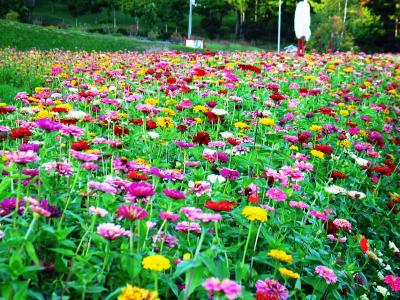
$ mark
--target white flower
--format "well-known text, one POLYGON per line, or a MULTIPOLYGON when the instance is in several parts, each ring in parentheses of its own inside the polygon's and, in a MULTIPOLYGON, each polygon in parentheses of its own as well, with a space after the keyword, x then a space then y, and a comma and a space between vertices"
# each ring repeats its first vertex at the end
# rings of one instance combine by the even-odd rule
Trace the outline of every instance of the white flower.
POLYGON ((148 136, 152 139, 156 139, 159 138, 160 134, 156 132, 148 132, 148 136))
POLYGON ((272 113, 272 112, 267 110, 263 110, 261 113, 263 117, 267 117, 273 114, 272 113))
POLYGON ((400 251, 395 244, 391 241, 389 241, 389 249, 393 251, 395 253, 396 253, 400 252, 400 251))
POLYGON ((324 189, 327 193, 332 194, 337 194, 341 193, 342 194, 346 194, 347 192, 347 190, 339 186, 335 185, 330 185, 332 186, 325 187, 324 189))
POLYGON ((68 119, 81 119, 85 117, 88 114, 82 111, 69 111, 67 115, 65 117, 68 119))
POLYGON ((384 269, 388 271, 391 271, 392 269, 390 265, 388 264, 387 264, 384 269))
POLYGON ((53 95, 52 93, 50 97, 53 98, 62 98, 62 94, 58 93, 53 93, 53 95))
POLYGON ((223 109, 214 108, 210 111, 214 114, 218 116, 223 116, 229 114, 227 113, 229 112, 224 109, 223 109))
POLYGON ((70 86, 69 91, 73 93, 77 93, 78 91, 78 89, 76 88, 71 87, 70 86))
POLYGON ((379 279, 382 280, 384 280, 384 277, 382 273, 380 272, 377 273, 379 279))
POLYGON ((356 163, 360 166, 367 166, 369 162, 368 160, 361 158, 357 157, 355 160, 356 163))
POLYGON ((211 174, 207 176, 207 180, 214 184, 214 183, 219 182, 217 183, 222 183, 226 181, 226 179, 224 177, 220 175, 211 174))
POLYGON ((234 136, 234 134, 230 132, 222 132, 220 133, 222 137, 223 138, 225 139, 230 138, 234 136))
POLYGON ((366 294, 364 294, 360 296, 359 299, 362 300, 369 300, 369 299, 366 294))
POLYGON ((4 238, 4 235, 5 237, 4 231, 0 230, 0 240, 4 238))
POLYGON ((387 296, 390 295, 390 294, 386 288, 381 286, 377 286, 376 289, 376 291, 383 295, 383 296, 387 296))
POLYGON ((366 194, 362 193, 363 192, 353 191, 349 191, 348 190, 347 195, 354 199, 362 199, 366 197, 366 194))

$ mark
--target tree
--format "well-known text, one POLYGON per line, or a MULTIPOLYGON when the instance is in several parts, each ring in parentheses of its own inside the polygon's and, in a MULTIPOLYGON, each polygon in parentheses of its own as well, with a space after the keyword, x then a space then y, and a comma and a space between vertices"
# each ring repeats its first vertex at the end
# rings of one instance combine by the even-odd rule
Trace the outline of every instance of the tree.
POLYGON ((78 26, 78 18, 86 13, 90 6, 90 1, 88 0, 68 0, 67 2, 67 6, 70 13, 73 18, 74 16, 75 20, 76 26, 78 26))
POLYGON ((202 28, 205 30, 209 38, 215 38, 219 33, 221 28, 222 22, 223 17, 228 14, 230 8, 228 4, 225 0, 199 0, 197 3, 196 9, 199 14, 203 16, 201 23, 202 28))
POLYGON ((228 0, 228 3, 232 5, 235 8, 236 12, 236 21, 235 34, 237 39, 243 39, 243 24, 245 21, 245 14, 248 6, 249 0, 228 0))

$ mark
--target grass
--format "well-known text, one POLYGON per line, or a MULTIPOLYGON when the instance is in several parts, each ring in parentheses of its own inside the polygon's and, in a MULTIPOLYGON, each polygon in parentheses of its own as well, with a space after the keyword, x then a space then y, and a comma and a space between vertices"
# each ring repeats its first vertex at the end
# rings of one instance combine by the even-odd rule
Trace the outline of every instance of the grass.
MULTIPOLYGON (((193 51, 192 49, 184 47, 179 44, 168 43, 157 41, 142 40, 130 37, 99 34, 82 32, 76 29, 62 29, 25 24, 7 20, 0 20, 0 30, 2 33, 0 36, 0 48, 4 48, 11 47, 20 50, 27 50, 34 48, 43 50, 58 49, 68 50, 105 51, 112 51, 127 50, 132 51, 161 50, 165 49, 185 51, 193 51)), ((209 42, 206 47, 213 51, 218 51, 222 50, 227 51, 242 51, 261 50, 258 48, 242 44, 228 42, 224 43, 209 42)))

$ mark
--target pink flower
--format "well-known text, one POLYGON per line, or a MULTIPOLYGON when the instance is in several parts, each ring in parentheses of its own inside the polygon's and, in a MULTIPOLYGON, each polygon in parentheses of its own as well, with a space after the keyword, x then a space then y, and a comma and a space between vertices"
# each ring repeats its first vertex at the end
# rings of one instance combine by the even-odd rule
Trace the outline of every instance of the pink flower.
POLYGON ((88 207, 90 208, 88 209, 91 214, 95 216, 106 217, 104 216, 108 215, 108 211, 102 208, 98 207, 90 206, 92 207, 88 207))
POLYGON ((333 222, 335 226, 339 228, 340 229, 344 229, 349 231, 350 233, 352 229, 352 226, 350 222, 344 219, 335 219, 333 222))
POLYGON ((160 212, 159 215, 160 218, 164 220, 169 220, 173 222, 177 222, 175 221, 179 220, 179 216, 175 214, 168 212, 160 212))
POLYGON ((214 294, 220 292, 224 293, 228 300, 233 300, 240 296, 242 290, 240 285, 238 284, 234 281, 227 279, 223 279, 222 281, 217 278, 209 278, 204 281, 203 286, 208 292, 209 297, 212 298, 214 294))
POLYGON ((186 232, 192 232, 199 233, 201 232, 201 228, 199 224, 198 223, 194 223, 188 222, 184 221, 186 222, 180 222, 175 226, 175 230, 186 232))
POLYGON ((268 299, 285 300, 287 299, 289 295, 288 291, 284 285, 280 284, 277 280, 271 279, 266 279, 265 281, 259 280, 257 281, 255 285, 256 289, 256 299, 268 299))
POLYGON ((320 219, 324 221, 327 221, 327 216, 325 212, 320 212, 313 210, 308 213, 313 217, 320 219))
POLYGON ((320 265, 316 267, 314 272, 319 275, 325 279, 327 284, 329 284, 337 282, 337 278, 333 270, 324 266, 320 265))
POLYGON ((164 189, 163 192, 166 196, 175 200, 185 199, 185 194, 183 192, 176 190, 168 189, 164 189))
POLYGON ((6 158, 8 162, 12 162, 20 164, 25 164, 38 161, 40 159, 34 151, 30 150, 26 151, 0 151, 0 155, 4 155, 6 158))
POLYGON ((285 201, 287 199, 287 195, 281 190, 277 188, 271 188, 266 192, 266 196, 267 196, 273 200, 278 202, 281 201, 285 201))
POLYGON ((96 189, 109 194, 114 195, 117 193, 117 189, 110 184, 106 182, 100 183, 102 182, 89 181, 88 184, 88 186, 94 189, 96 189))
POLYGON ((132 220, 130 221, 139 220, 146 218, 148 214, 144 209, 142 209, 136 205, 122 205, 117 209, 116 213, 119 218, 120 219, 124 219, 126 218, 132 220))
POLYGON ((99 155, 94 153, 87 153, 78 151, 71 149, 70 152, 72 156, 78 160, 86 162, 95 161, 96 161, 99 159, 99 155))
POLYGON ((392 291, 396 292, 400 291, 400 277, 399 277, 392 275, 387 275, 386 277, 385 275, 384 282, 387 283, 389 285, 392 291))
POLYGON ((97 226, 97 234, 101 235, 103 237, 109 240, 113 240, 118 238, 122 236, 129 236, 130 232, 123 229, 120 225, 116 225, 112 223, 103 223, 97 226))
POLYGON ((292 208, 303 209, 307 209, 309 206, 305 203, 300 201, 298 202, 294 201, 290 201, 289 204, 292 208))
POLYGON ((146 198, 151 196, 155 194, 154 186, 152 184, 144 182, 135 182, 126 187, 127 193, 128 193, 135 198, 144 197, 146 198))

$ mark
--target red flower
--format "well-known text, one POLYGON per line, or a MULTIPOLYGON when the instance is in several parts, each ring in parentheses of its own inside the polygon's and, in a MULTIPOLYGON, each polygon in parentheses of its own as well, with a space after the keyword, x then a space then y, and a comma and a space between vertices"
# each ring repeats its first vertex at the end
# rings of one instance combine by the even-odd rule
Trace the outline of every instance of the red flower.
POLYGON ((151 120, 147 120, 146 123, 146 128, 147 130, 151 130, 157 128, 157 125, 155 121, 151 120))
POLYGON ((65 113, 69 111, 65 108, 61 107, 54 107, 50 110, 52 110, 52 112, 63 113, 65 113))
POLYGON ((345 179, 348 177, 345 174, 339 171, 332 171, 331 175, 329 176, 335 180, 338 179, 345 179))
POLYGON ((325 222, 325 226, 327 230, 327 234, 331 234, 336 237, 337 236, 337 232, 339 229, 334 223, 328 220, 328 221, 325 222))
POLYGON ((183 124, 179 124, 178 126, 177 124, 177 128, 180 132, 184 133, 183 132, 187 131, 187 126, 183 124))
POLYGON ((233 209, 231 208, 236 205, 236 202, 224 201, 215 202, 210 200, 211 201, 206 202, 204 206, 206 208, 210 209, 214 211, 222 211, 229 212, 233 209))
POLYGON ((192 137, 193 142, 198 144, 199 145, 208 145, 208 143, 212 140, 207 132, 203 132, 199 131, 198 130, 197 135, 193 136, 193 139, 192 137))
POLYGON ((31 131, 27 128, 23 127, 19 127, 21 128, 12 129, 10 135, 12 139, 15 139, 19 138, 28 137, 32 135, 31 131))
POLYGON ((213 113, 209 111, 205 112, 204 111, 204 115, 206 115, 208 119, 209 122, 212 123, 217 123, 218 121, 218 120, 222 123, 224 120, 223 116, 218 116, 213 113))
POLYGON ((247 71, 252 71, 256 73, 261 73, 261 69, 257 67, 252 65, 240 64, 238 65, 239 69, 247 71))
POLYGON ((204 76, 206 75, 206 71, 202 69, 197 68, 195 69, 194 70, 194 75, 200 77, 204 76))
POLYGON ((393 171, 396 169, 396 166, 393 161, 389 160, 385 160, 384 163, 385 165, 393 171))
POLYGON ((317 150, 326 154, 327 155, 333 154, 331 153, 333 152, 331 147, 332 146, 328 145, 321 144, 319 145, 314 146, 314 150, 317 150))
POLYGON ((392 170, 390 168, 382 166, 376 166, 374 170, 375 170, 375 172, 379 173, 383 176, 390 176, 392 174, 392 170))
POLYGON ((147 175, 145 174, 140 173, 136 171, 130 171, 129 173, 128 171, 127 178, 135 181, 143 181, 147 180, 147 175))
POLYGON ((114 133, 119 136, 120 136, 124 135, 129 134, 129 129, 119 126, 115 126, 114 129, 114 133))
POLYGON ((75 150, 76 151, 88 150, 89 148, 89 146, 87 142, 85 141, 76 141, 78 142, 73 142, 71 145, 71 149, 75 150))
POLYGON ((143 120, 141 119, 130 119, 129 122, 135 125, 143 125, 143 120))
POLYGON ((362 236, 360 240, 360 248, 361 250, 364 254, 367 253, 368 249, 369 246, 368 241, 365 237, 362 236))
POLYGON ((274 101, 280 101, 284 99, 284 96, 278 93, 275 93, 271 95, 268 97, 274 101))
POLYGON ((334 116, 336 116, 336 114, 334 110, 332 108, 328 107, 322 107, 318 109, 317 112, 319 112, 325 115, 334 116))
POLYGON ((254 193, 255 194, 252 194, 248 196, 248 200, 250 203, 254 203, 254 204, 259 202, 260 198, 258 194, 254 193))
POLYGON ((228 137, 230 138, 227 138, 227 142, 233 146, 236 146, 240 144, 241 143, 232 137, 228 137))
POLYGON ((176 83, 177 79, 176 81, 176 78, 172 77, 169 77, 167 80, 168 85, 169 84, 172 84, 176 83))

